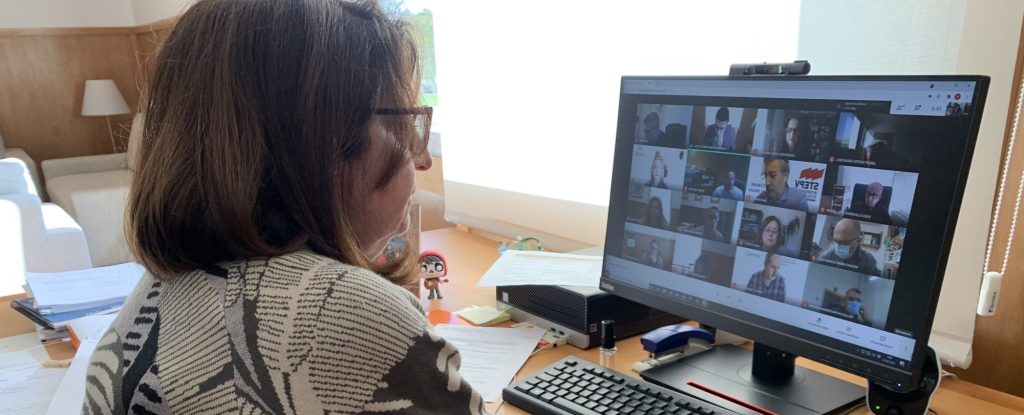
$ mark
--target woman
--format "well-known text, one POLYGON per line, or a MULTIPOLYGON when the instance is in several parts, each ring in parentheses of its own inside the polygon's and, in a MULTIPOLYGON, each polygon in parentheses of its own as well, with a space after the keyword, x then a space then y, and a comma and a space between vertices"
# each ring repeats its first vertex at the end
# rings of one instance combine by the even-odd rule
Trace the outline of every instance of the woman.
POLYGON ((668 223, 664 216, 662 203, 660 197, 653 196, 649 199, 642 222, 644 225, 660 229, 666 229, 668 223))
POLYGON ((654 159, 652 160, 650 180, 647 182, 647 186, 667 189, 668 187, 665 181, 666 176, 668 175, 667 166, 664 162, 660 151, 655 153, 654 159))
POLYGON ((809 126, 803 119, 796 117, 788 118, 785 130, 785 140, 781 141, 779 151, 782 153, 790 154, 795 158, 799 160, 812 161, 811 148, 811 135, 809 126))
POLYGON ((780 249, 784 243, 782 229, 783 229, 781 221, 777 216, 769 216, 762 221, 760 237, 760 244, 762 249, 768 252, 774 253, 780 249))
POLYGON ((459 352, 432 331, 416 298, 398 285, 416 280, 416 269, 408 254, 386 266, 373 263, 391 237, 406 231, 415 171, 432 167, 426 147, 430 110, 418 106, 417 49, 405 23, 387 17, 375 3, 319 0, 201 0, 181 17, 160 52, 142 107, 146 115, 130 190, 125 227, 134 255, 149 271, 101 340, 90 363, 84 411, 88 413, 448 413, 483 413, 481 396, 458 376, 459 352))

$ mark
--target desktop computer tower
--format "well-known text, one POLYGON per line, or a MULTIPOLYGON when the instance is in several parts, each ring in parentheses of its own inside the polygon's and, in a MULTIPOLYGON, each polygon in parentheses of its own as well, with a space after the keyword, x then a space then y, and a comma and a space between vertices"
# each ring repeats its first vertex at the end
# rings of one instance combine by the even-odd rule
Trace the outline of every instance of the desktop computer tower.
POLYGON ((659 327, 685 321, 681 317, 654 309, 591 287, 524 285, 520 286, 496 286, 497 305, 499 309, 508 312, 512 320, 519 322, 529 322, 540 327, 557 330, 568 336, 568 343, 583 349, 594 347, 600 344, 600 322, 607 319, 615 320, 616 338, 623 338, 645 333, 659 327))

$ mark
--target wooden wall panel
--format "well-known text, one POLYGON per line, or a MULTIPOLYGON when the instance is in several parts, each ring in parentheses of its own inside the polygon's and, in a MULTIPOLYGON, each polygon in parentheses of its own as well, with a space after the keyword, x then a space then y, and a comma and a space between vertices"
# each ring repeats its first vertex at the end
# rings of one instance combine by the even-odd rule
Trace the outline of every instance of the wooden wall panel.
MULTIPOLYGON (((953 370, 960 378, 1011 394, 1024 397, 1024 381, 1021 376, 1024 370, 1024 291, 1024 221, 1018 220, 1016 233, 1001 288, 997 314, 990 317, 977 317, 973 350, 974 361, 968 370, 953 370)), ((990 268, 998 271, 1001 267, 1011 224, 1017 188, 1024 170, 1024 117, 1019 118, 1014 114, 1017 102, 1012 102, 1006 132, 1008 138, 1014 121, 1018 121, 1019 129, 1006 182, 1002 208, 998 220, 996 238, 990 268)), ((1024 31, 1022 31, 1017 61, 1012 99, 1016 100, 1024 70, 1024 31)), ((1007 141, 1000 164, 1005 163, 1007 141)))
POLYGON ((139 77, 141 81, 148 80, 152 70, 161 45, 170 33, 172 26, 169 24, 164 26, 151 27, 144 30, 140 30, 135 33, 136 51, 136 57, 139 67, 139 77))
MULTIPOLYGON (((80 115, 85 81, 89 79, 113 79, 131 108, 135 109, 139 94, 135 81, 137 67, 133 58, 134 48, 131 29, 127 28, 118 33, 111 29, 101 33, 86 30, 79 34, 66 29, 48 34, 42 30, 26 33, 0 32, 0 130, 3 134, 6 146, 24 148, 38 163, 42 160, 113 152, 105 120, 101 117, 84 117, 80 115)), ((132 114, 111 117, 111 121, 122 142, 127 136, 127 131, 117 126, 130 124, 132 114)))

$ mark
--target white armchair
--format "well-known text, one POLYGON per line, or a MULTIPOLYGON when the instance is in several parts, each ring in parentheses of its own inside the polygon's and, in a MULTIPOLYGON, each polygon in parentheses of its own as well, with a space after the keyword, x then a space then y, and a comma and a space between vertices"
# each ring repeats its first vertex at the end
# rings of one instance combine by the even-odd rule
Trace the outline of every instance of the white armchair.
POLYGON ((0 159, 0 232, 0 250, 4 251, 0 256, 3 260, 0 264, 0 296, 18 293, 24 281, 24 271, 39 272, 52 272, 92 267, 85 235, 75 221, 57 205, 41 202, 27 165, 19 158, 0 159))
POLYGON ((127 153, 121 153, 47 160, 42 163, 42 169, 46 182, 46 188, 51 200, 69 213, 81 226, 89 243, 90 255, 94 266, 104 266, 127 262, 131 259, 123 229, 129 182, 129 160, 136 149, 142 127, 143 116, 138 112, 134 117, 127 153))
POLYGON ((46 183, 46 189, 52 201, 64 209, 81 225, 89 244, 91 260, 95 266, 106 266, 130 261, 130 257, 123 231, 123 219, 127 197, 128 183, 128 158, 126 153, 113 154, 46 160, 41 164, 46 183))

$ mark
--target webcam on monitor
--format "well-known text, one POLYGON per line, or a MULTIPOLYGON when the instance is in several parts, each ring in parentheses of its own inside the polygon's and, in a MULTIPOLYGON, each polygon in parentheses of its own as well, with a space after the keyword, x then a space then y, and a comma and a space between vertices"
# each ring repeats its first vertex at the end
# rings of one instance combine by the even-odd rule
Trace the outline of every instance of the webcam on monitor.
POLYGON ((805 75, 809 74, 811 64, 805 60, 798 60, 791 63, 771 63, 749 64, 734 64, 730 66, 729 76, 767 75, 805 75))

